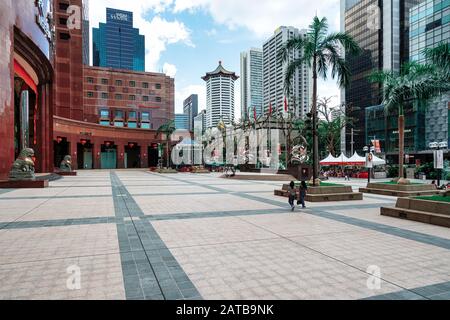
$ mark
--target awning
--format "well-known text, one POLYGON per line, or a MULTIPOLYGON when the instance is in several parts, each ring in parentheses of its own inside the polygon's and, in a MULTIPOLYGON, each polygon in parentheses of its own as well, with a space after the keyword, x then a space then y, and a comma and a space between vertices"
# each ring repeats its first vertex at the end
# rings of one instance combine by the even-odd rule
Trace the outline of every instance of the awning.
POLYGON ((356 151, 352 157, 348 159, 347 165, 360 166, 362 166, 366 164, 366 158, 358 155, 356 151))
POLYGON ((343 165, 347 165, 348 159, 344 154, 342 154, 338 157, 333 157, 330 153, 329 156, 320 162, 320 165, 328 166, 335 165, 341 166, 343 165))

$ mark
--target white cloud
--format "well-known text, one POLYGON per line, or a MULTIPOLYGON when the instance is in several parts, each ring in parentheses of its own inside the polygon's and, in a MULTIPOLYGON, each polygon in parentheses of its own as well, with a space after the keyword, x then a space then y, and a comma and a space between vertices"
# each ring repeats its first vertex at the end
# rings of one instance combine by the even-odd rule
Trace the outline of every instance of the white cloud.
POLYGON ((238 27, 245 27, 259 37, 263 38, 271 35, 276 28, 281 25, 291 25, 300 28, 307 28, 315 14, 319 16, 327 16, 331 29, 335 30, 339 30, 339 0, 324 0, 316 1, 312 6, 310 0, 286 0, 280 1, 266 0, 176 0, 173 10, 176 13, 184 11, 194 12, 197 10, 203 10, 210 13, 214 20, 218 23, 226 25, 231 29, 238 27))
POLYGON ((163 12, 172 4, 174 0, 129 0, 125 1, 121 0, 94 0, 89 2, 89 18, 91 27, 98 27, 99 22, 106 22, 106 7, 114 8, 133 12, 134 23, 134 27, 139 28, 141 34, 145 35, 146 59, 146 71, 157 71, 160 57, 162 52, 166 50, 167 45, 181 42, 189 46, 194 46, 191 40, 191 31, 181 22, 177 20, 169 21, 158 15, 154 16, 149 22, 143 16, 150 11, 157 14, 163 12))
POLYGON ((163 73, 164 73, 170 77, 175 78, 175 76, 177 72, 177 67, 175 65, 168 63, 164 63, 163 68, 163 73))

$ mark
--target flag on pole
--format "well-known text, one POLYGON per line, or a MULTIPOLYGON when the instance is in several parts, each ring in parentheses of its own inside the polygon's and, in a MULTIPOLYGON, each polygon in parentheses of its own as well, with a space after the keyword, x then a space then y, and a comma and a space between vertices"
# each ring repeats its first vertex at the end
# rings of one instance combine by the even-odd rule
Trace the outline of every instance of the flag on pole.
POLYGON ((272 113, 272 104, 270 100, 269 105, 269 115, 273 114, 272 113))
POLYGON ((254 115, 254 119, 256 123, 257 118, 256 107, 253 107, 254 115))
POLYGON ((284 102, 285 112, 288 112, 288 102, 286 97, 285 96, 284 102))

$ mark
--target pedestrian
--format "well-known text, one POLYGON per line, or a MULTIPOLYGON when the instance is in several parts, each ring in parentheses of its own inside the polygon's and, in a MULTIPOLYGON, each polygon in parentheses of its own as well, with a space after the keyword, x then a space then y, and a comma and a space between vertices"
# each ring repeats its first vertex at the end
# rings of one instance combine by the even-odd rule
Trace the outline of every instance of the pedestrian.
POLYGON ((299 199, 297 203, 297 205, 302 205, 302 208, 306 208, 305 203, 305 199, 307 191, 307 185, 305 181, 301 181, 299 193, 299 199))
POLYGON ((291 211, 294 211, 295 207, 294 201, 296 196, 295 184, 294 181, 291 181, 289 186, 288 189, 288 195, 289 199, 288 201, 291 207, 291 211))

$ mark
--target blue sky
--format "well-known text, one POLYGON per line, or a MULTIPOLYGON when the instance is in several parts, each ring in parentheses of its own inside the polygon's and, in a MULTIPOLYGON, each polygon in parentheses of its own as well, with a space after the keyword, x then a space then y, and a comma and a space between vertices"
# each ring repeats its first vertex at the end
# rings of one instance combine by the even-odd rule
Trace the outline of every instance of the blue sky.
MULTIPOLYGON (((307 27, 316 12, 320 16, 327 16, 331 31, 337 31, 339 22, 339 0, 322 0, 312 6, 310 1, 304 0, 142 0, 90 0, 89 8, 91 27, 96 27, 100 21, 105 22, 106 6, 134 12, 134 24, 146 38, 146 71, 163 71, 175 77, 176 101, 175 106, 176 112, 182 112, 182 100, 192 93, 199 94, 200 109, 205 109, 205 87, 201 75, 216 68, 219 60, 223 61, 224 67, 240 75, 239 53, 252 47, 260 47, 279 25, 291 25, 300 29, 307 27)), ((337 104, 339 91, 334 81, 320 82, 319 96, 334 96, 337 104)), ((240 117, 240 82, 236 81, 236 118, 240 117)))

